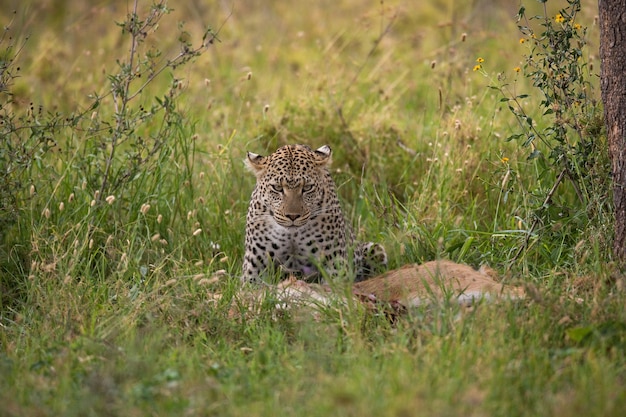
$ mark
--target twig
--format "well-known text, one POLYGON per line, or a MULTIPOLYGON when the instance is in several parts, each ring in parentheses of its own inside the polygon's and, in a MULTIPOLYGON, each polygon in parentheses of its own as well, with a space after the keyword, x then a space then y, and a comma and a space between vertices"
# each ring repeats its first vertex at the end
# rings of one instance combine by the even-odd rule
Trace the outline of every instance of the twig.
MULTIPOLYGON (((397 17, 395 13, 376 39, 375 39, 373 44, 367 55, 348 84, 343 91, 342 96, 342 100, 356 82, 367 64, 378 48, 379 45, 387 34, 388 34, 397 17)), ((337 104, 337 113, 345 130, 349 132, 349 126, 343 115, 343 103, 337 104)), ((383 4, 382 0, 380 4, 383 4)), ((350 132, 350 136, 352 136, 350 132)))
MULTIPOLYGON (((524 243, 518 250, 514 257, 510 260, 510 264, 514 263, 518 259, 521 254, 528 246, 529 240, 540 219, 536 216, 527 234, 524 243)), ((567 169, 563 169, 560 173, 555 182, 553 186, 547 195, 541 207, 547 206, 550 202, 558 187, 567 173, 567 169)))
MULTIPOLYGON (((128 93, 130 89, 130 84, 132 80, 133 65, 136 53, 138 32, 135 28, 131 28, 131 45, 129 53, 129 67, 130 73, 126 78, 122 91, 121 101, 121 110, 119 107, 117 92, 115 91, 116 87, 113 88, 113 99, 116 117, 116 126, 111 139, 111 149, 107 159, 100 190, 96 198, 97 204, 103 197, 108 183, 108 179, 113 162, 117 146, 117 142, 123 131, 123 125, 125 118, 127 105, 129 101, 128 93)), ((133 10, 133 18, 137 17, 138 0, 135 0, 133 10)))
POLYGON ((356 83, 356 81, 364 69, 369 60, 373 55, 377 49, 380 43, 389 32, 397 16, 394 14, 391 19, 375 41, 372 47, 365 58, 363 62, 358 69, 351 80, 348 84, 344 91, 344 96, 350 88, 356 83))
MULTIPOLYGON (((361 151, 361 155, 364 156, 365 152, 361 150, 357 145, 357 141, 351 131, 349 124, 345 118, 343 112, 343 100, 350 88, 354 85, 364 69, 366 65, 377 49, 380 43, 389 32, 397 16, 395 13, 391 18, 391 19, 381 31, 379 35, 375 40, 372 46, 364 60, 352 78, 343 91, 341 96, 342 98, 342 102, 336 105, 336 112, 343 129, 354 146, 361 151)), ((381 5, 384 3, 381 0, 381 5)), ((331 96, 331 100, 334 101, 334 100, 331 96)))

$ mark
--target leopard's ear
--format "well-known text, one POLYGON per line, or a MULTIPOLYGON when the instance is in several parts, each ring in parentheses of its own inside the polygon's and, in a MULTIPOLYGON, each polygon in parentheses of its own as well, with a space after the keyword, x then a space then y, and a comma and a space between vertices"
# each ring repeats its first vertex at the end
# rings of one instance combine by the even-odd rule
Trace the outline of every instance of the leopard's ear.
POLYGON ((248 152, 244 163, 249 170, 256 175, 257 174, 264 170, 266 164, 265 161, 266 157, 250 152, 248 152))
POLYGON ((319 165, 326 165, 326 166, 330 165, 332 158, 331 159, 332 154, 332 150, 331 149, 328 145, 325 145, 315 150, 316 161, 317 161, 319 165))

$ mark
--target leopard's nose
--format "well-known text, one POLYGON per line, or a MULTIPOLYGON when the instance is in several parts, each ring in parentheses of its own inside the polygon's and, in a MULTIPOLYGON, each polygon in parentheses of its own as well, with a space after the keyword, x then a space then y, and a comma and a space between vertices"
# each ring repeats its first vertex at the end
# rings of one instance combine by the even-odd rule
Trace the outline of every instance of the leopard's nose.
POLYGON ((294 221, 301 217, 299 214, 286 214, 284 215, 292 221, 294 221))

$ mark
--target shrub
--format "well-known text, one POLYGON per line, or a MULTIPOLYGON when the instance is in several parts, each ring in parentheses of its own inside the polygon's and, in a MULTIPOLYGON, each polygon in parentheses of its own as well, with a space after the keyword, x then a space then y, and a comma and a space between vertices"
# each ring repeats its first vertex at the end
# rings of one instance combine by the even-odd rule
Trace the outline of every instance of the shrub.
MULTIPOLYGON (((540 113, 525 104, 528 94, 517 92, 516 77, 511 82, 505 74, 498 74, 498 84, 491 86, 502 94, 502 99, 518 122, 518 131, 508 137, 506 141, 518 141, 523 148, 528 149, 528 161, 534 164, 535 182, 529 186, 507 160, 505 169, 501 171, 501 196, 504 204, 508 195, 515 192, 523 194, 524 205, 510 216, 518 218, 522 234, 517 234, 517 249, 512 253, 511 262, 519 260, 521 255, 538 256, 555 264, 571 249, 577 248, 572 255, 576 258, 588 249, 588 244, 606 246, 609 240, 606 236, 610 229, 609 168, 601 109, 592 84, 592 67, 586 60, 587 29, 577 22, 576 17, 581 8, 580 0, 568 0, 568 6, 554 16, 549 16, 543 1, 544 15, 528 17, 523 6, 518 11, 518 26, 522 36, 519 42, 528 46, 528 53, 524 58, 523 66, 514 68, 515 74, 522 73, 541 94, 540 113), (593 242, 585 241, 581 230, 602 229, 593 242)), ((483 70, 479 62, 473 70, 483 70)))
MULTIPOLYGON (((101 277, 111 273, 114 261, 127 266, 129 257, 143 260, 142 265, 148 265, 159 253, 155 246, 162 248, 167 242, 165 236, 153 239, 181 209, 178 194, 190 189, 190 174, 194 156, 192 128, 186 124, 178 99, 182 91, 182 81, 175 75, 177 70, 199 56, 218 38, 209 28, 198 44, 192 46, 190 34, 179 24, 178 52, 170 57, 145 41, 157 31, 159 22, 171 11, 164 1, 157 1, 144 13, 140 13, 136 0, 125 20, 117 24, 129 45, 127 56, 117 61, 117 69, 108 75, 109 85, 104 94, 94 93, 88 106, 66 115, 50 112, 34 104, 24 109, 13 98, 11 88, 20 71, 17 61, 21 49, 28 46, 26 40, 17 46, 6 30, 0 41, 2 59, 0 63, 0 246, 3 305, 12 300, 28 275, 53 271, 59 276, 84 277, 96 270, 101 277), (148 214, 150 203, 169 206, 162 216, 148 214), (169 85, 164 92, 147 99, 165 78, 169 76, 169 85), (63 257, 64 271, 56 271, 57 261, 63 257), (177 180, 164 183, 163 176, 174 175, 177 180), (132 236, 129 232, 138 230, 142 232, 132 236), (112 245, 112 242, 125 242, 125 245, 112 245)), ((144 275, 137 264, 137 276, 144 275)), ((127 268, 117 268, 124 274, 127 268)))

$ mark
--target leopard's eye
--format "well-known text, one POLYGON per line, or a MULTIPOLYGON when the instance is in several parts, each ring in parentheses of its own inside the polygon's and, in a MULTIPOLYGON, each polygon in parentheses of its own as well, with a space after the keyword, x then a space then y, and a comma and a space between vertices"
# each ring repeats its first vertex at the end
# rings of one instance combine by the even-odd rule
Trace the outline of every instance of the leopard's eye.
POLYGON ((282 193, 283 191, 283 189, 282 185, 278 184, 272 184, 271 186, 272 190, 278 193, 282 193))
POLYGON ((314 187, 313 184, 307 184, 303 186, 302 189, 303 192, 307 192, 311 191, 314 187))

